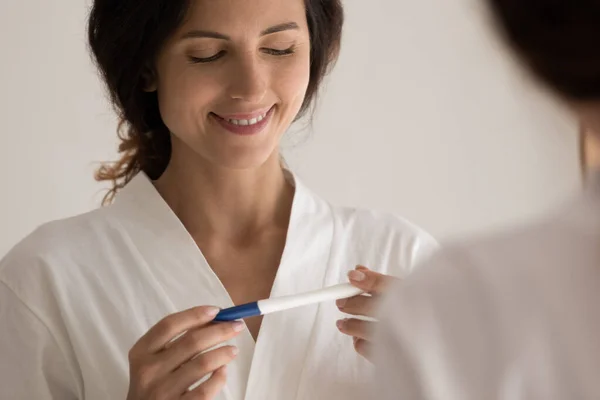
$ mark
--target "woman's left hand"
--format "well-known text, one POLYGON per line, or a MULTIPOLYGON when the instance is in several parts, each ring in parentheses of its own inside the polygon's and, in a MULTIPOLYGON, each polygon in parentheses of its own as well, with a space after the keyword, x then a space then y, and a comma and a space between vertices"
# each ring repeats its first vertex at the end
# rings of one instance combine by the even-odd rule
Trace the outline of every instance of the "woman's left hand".
MULTIPOLYGON (((336 303, 339 309, 344 313, 357 316, 375 317, 377 306, 381 295, 385 293, 388 287, 398 279, 393 277, 372 271, 365 267, 359 266, 354 270, 349 272, 348 276, 351 284, 365 291, 365 294, 346 299, 338 300, 336 303)), ((353 337, 355 350, 361 355, 370 361, 372 339, 376 322, 365 321, 353 318, 339 320, 336 325, 340 331, 345 334, 353 337)))

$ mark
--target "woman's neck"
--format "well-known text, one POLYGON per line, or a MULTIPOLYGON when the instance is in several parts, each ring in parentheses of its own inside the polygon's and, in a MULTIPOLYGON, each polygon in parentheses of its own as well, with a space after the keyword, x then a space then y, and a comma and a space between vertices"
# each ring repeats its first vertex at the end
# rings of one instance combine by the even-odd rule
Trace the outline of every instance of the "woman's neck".
POLYGON ((218 167, 203 160, 195 160, 191 163, 186 160, 179 160, 174 156, 165 172, 155 183, 156 188, 194 238, 218 238, 230 241, 245 241, 255 235, 274 228, 281 228, 287 230, 294 194, 294 187, 286 178, 279 159, 279 154, 274 153, 262 166, 250 169, 234 169, 218 167))

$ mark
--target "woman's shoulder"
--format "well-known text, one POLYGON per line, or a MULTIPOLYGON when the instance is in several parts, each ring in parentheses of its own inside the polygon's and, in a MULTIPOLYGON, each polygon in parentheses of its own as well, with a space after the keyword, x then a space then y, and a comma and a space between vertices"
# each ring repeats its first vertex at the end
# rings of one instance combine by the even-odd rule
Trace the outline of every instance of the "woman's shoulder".
POLYGON ((370 208, 338 205, 333 203, 314 192, 295 174, 288 170, 287 173, 293 180, 296 188, 296 196, 306 209, 315 210, 322 212, 331 210, 335 223, 344 230, 355 230, 367 232, 371 234, 380 234, 386 236, 392 235, 406 237, 418 237, 426 240, 435 242, 432 237, 422 228, 410 220, 396 213, 370 208))
POLYGON ((398 240, 414 242, 419 241, 431 245, 437 246, 436 240, 426 230, 415 223, 411 220, 396 213, 374 209, 358 207, 333 207, 335 217, 341 228, 347 230, 354 230, 370 236, 382 239, 389 239, 394 238, 398 240))
POLYGON ((384 249, 383 253, 390 252, 399 252, 409 259, 411 265, 415 262, 420 260, 422 256, 428 255, 437 248, 437 241, 426 230, 407 218, 395 213, 371 208, 336 205, 313 192, 295 175, 293 176, 297 190, 297 195, 305 204, 312 204, 306 209, 312 209, 331 214, 336 233, 339 238, 343 238, 346 243, 358 246, 361 252, 369 253, 378 249, 384 249))
POLYGON ((112 206, 107 206, 75 216, 43 223, 22 239, 0 260, 0 280, 7 282, 20 276, 28 276, 33 279, 32 273, 39 274, 44 269, 50 268, 57 263, 65 266, 71 262, 88 258, 99 246, 99 241, 113 230, 117 220, 112 217, 112 206))
POLYGON ((404 276, 429 257, 438 249, 437 241, 425 230, 406 218, 394 213, 374 209, 350 207, 333 207, 336 236, 343 241, 343 248, 367 266, 380 272, 397 276, 404 276))
POLYGON ((355 225, 366 228, 397 232, 409 235, 429 235, 425 230, 408 218, 397 213, 370 208, 358 207, 339 206, 333 208, 335 213, 342 222, 348 225, 355 225))

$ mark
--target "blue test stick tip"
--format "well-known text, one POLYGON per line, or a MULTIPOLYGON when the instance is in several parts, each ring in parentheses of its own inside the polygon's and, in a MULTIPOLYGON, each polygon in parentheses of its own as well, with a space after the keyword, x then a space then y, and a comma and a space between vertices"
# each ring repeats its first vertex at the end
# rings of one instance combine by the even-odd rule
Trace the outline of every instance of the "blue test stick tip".
POLYGON ((216 322, 225 322, 239 320, 255 316, 260 316, 261 312, 256 302, 246 304, 225 309, 221 310, 217 315, 214 320, 216 322))

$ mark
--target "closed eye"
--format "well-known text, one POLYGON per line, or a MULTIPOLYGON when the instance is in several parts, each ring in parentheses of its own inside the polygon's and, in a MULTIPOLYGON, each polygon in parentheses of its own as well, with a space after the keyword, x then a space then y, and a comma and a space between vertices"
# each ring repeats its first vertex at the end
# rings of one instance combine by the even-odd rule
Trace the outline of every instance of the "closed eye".
POLYGON ((264 48, 261 50, 267 54, 277 56, 283 56, 292 54, 296 51, 295 50, 294 46, 291 47, 287 49, 281 50, 280 50, 269 48, 264 48))
POLYGON ((225 51, 221 51, 216 54, 212 56, 202 58, 190 56, 188 57, 190 62, 194 64, 205 63, 207 63, 215 61, 219 59, 225 55, 225 51))
MULTIPOLYGON (((194 64, 208 63, 216 61, 224 56, 226 52, 225 51, 221 51, 216 54, 212 56, 208 57, 203 57, 203 58, 191 56, 188 57, 189 61, 194 64)), ((267 54, 275 56, 284 56, 293 54, 295 51, 295 47, 293 46, 287 49, 281 50, 269 48, 263 48, 262 51, 267 54)))

